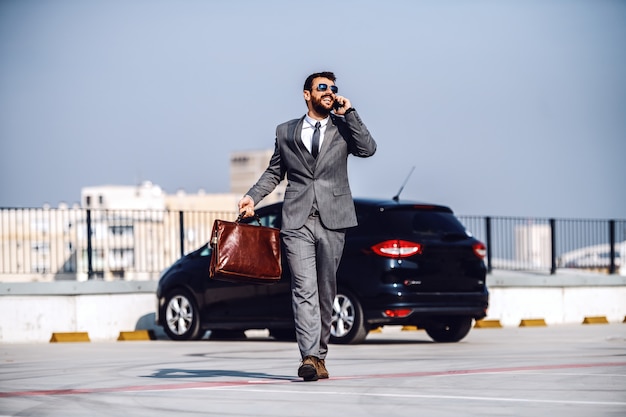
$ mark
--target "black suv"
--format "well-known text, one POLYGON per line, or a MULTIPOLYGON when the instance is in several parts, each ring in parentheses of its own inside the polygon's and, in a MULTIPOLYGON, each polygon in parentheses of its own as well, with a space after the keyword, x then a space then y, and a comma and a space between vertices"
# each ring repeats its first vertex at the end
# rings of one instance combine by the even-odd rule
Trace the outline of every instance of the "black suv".
MULTIPOLYGON (((488 307, 488 291, 486 286, 485 245, 471 236, 449 208, 445 206, 393 200, 354 199, 359 225, 347 231, 344 252, 337 275, 337 295, 334 306, 331 343, 358 343, 363 341, 370 330, 386 325, 414 325, 426 330, 427 334, 436 342, 456 342, 468 335, 474 319, 484 318, 488 307)), ((208 276, 211 248, 206 245, 183 257, 162 273, 157 290, 158 307, 157 320, 171 339, 180 340, 199 339, 207 329, 218 335, 253 329, 269 329, 270 335, 279 340, 295 340, 294 324, 291 301, 289 268, 284 264, 281 282, 270 285, 245 285, 212 280, 208 276)), ((280 228, 282 202, 255 210, 263 225, 280 228)))

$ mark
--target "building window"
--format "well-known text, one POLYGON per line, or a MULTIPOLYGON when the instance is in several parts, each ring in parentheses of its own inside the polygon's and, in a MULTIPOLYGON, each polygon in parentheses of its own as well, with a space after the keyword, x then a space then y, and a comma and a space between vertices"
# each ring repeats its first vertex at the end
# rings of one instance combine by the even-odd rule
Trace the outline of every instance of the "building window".
POLYGON ((32 242, 31 245, 31 249, 36 252, 43 254, 49 254, 50 252, 50 242, 44 241, 42 242, 32 242))
POLYGON ((119 271, 128 269, 132 269, 134 266, 134 249, 130 248, 114 248, 109 251, 108 261, 108 265, 111 270, 119 271))
POLYGON ((49 266, 45 264, 41 263, 35 263, 31 265, 33 272, 42 274, 49 273, 50 271, 49 266))
POLYGON ((124 236, 128 237, 132 237, 133 235, 133 225, 111 225, 113 226, 109 226, 109 228, 111 235, 120 237, 124 236))
POLYGON ((231 159, 231 163, 236 164, 244 164, 248 163, 249 159, 248 157, 244 156, 240 156, 238 157, 234 157, 231 159))

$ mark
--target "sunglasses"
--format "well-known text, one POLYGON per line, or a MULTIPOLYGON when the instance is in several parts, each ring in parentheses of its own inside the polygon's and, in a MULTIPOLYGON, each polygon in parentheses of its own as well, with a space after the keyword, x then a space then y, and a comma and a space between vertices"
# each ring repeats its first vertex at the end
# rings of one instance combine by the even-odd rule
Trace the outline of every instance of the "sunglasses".
POLYGON ((332 85, 330 86, 324 83, 321 83, 317 85, 317 90, 321 92, 327 91, 330 87, 331 92, 335 94, 338 92, 338 87, 334 85, 332 85))

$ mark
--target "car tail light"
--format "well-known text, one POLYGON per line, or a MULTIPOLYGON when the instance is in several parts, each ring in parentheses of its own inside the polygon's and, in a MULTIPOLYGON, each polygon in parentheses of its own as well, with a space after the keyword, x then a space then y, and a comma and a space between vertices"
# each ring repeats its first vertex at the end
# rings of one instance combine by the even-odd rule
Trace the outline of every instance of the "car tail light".
POLYGON ((473 245, 473 249, 474 253, 478 258, 483 259, 485 258, 486 254, 486 247, 482 242, 478 242, 473 245))
POLYGON ((403 318, 408 316, 412 313, 412 309, 392 309, 394 310, 389 309, 384 311, 384 315, 388 317, 395 318, 403 318))
POLYGON ((422 244, 401 240, 388 240, 375 245, 371 248, 375 253, 381 256, 398 259, 408 257, 422 253, 422 244))

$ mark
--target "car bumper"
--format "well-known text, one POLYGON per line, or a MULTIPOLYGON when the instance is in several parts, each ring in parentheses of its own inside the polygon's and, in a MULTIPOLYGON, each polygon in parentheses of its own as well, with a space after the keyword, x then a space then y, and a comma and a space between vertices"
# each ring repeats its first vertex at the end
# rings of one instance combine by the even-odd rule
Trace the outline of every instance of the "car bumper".
POLYGON ((441 316, 465 316, 480 320, 486 316, 489 303, 489 295, 486 288, 484 292, 460 293, 444 293, 406 294, 402 293, 384 294, 363 301, 363 309, 366 322, 373 325, 392 324, 402 325, 407 324, 417 324, 432 317, 441 316))

